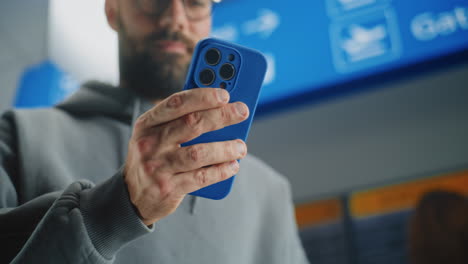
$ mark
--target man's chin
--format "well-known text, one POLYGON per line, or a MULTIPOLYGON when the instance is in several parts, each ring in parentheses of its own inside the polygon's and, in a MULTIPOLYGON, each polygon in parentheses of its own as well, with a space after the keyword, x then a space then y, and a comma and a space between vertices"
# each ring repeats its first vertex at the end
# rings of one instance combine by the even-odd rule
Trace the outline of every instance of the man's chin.
POLYGON ((191 55, 178 53, 176 52, 156 52, 152 57, 153 63, 159 66, 163 66, 171 68, 178 69, 186 68, 190 62, 191 60, 191 55))

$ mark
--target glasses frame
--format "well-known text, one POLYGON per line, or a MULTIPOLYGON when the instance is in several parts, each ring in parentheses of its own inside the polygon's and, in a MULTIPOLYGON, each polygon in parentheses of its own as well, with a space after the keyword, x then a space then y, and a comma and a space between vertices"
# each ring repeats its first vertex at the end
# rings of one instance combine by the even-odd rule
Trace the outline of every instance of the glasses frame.
MULTIPOLYGON (((189 16, 189 12, 187 12, 186 3, 187 0, 179 0, 182 1, 182 2, 184 9, 185 14, 189 21, 198 21, 203 20, 209 17, 212 17, 216 6, 217 6, 218 2, 211 0, 210 1, 212 6, 211 7, 210 12, 206 15, 199 17, 194 17, 190 15, 189 16)), ((157 18, 155 17, 160 17, 167 9, 170 5, 169 1, 170 2, 172 0, 152 0, 154 1, 158 1, 162 2, 167 1, 168 3, 163 9, 157 12, 149 12, 144 10, 141 3, 142 0, 137 0, 137 7, 141 12, 147 16, 157 18)))

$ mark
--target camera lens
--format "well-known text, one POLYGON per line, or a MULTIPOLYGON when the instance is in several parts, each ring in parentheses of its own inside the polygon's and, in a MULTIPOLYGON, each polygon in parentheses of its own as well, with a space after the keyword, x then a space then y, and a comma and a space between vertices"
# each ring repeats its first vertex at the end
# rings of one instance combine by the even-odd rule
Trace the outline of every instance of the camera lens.
POLYGON ((220 52, 219 50, 215 48, 212 48, 208 50, 205 55, 205 60, 207 64, 211 65, 215 65, 219 63, 221 56, 220 52))
POLYGON ((235 69, 233 65, 229 63, 224 63, 220 68, 219 73, 222 79, 227 80, 232 79, 235 73, 235 69))
POLYGON ((199 79, 202 84, 206 86, 210 85, 214 82, 215 76, 213 70, 207 68, 203 70, 199 73, 199 79))

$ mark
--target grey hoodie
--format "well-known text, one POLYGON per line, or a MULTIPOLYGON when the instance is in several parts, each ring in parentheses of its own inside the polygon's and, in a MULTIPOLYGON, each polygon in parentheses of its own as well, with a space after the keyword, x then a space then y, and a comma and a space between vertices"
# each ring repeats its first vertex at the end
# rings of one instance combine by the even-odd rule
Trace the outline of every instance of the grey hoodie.
POLYGON ((243 263, 306 263, 307 261, 297 234, 289 186, 286 180, 272 169, 251 155, 241 161, 241 168, 230 195, 223 200, 217 201, 187 196, 175 213, 165 218, 149 228, 141 222, 130 203, 121 168, 124 162, 132 124, 139 115, 152 107, 150 103, 125 90, 97 83, 89 83, 83 87, 68 100, 53 108, 29 110, 15 110, 4 113, 0 121, 0 262, 27 263, 224 263, 238 264, 243 263))

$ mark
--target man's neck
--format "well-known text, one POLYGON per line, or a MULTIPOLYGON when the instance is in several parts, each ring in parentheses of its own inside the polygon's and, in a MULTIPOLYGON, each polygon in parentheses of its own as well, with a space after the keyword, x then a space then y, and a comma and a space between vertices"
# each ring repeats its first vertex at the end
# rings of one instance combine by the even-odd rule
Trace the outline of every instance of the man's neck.
MULTIPOLYGON (((154 99, 148 98, 140 94, 136 93, 139 96, 146 99, 152 103, 154 105, 156 105, 163 101, 163 99, 154 99)), ((126 82, 121 79, 119 85, 120 88, 129 90, 135 92, 133 90, 126 86, 126 82)))

